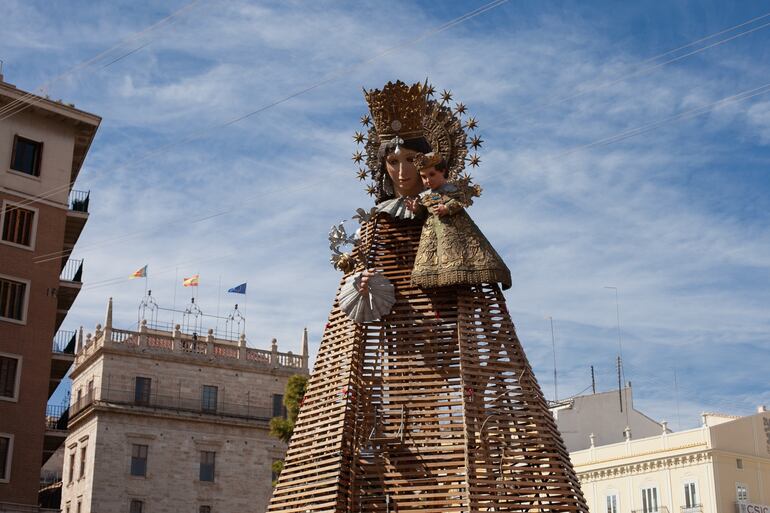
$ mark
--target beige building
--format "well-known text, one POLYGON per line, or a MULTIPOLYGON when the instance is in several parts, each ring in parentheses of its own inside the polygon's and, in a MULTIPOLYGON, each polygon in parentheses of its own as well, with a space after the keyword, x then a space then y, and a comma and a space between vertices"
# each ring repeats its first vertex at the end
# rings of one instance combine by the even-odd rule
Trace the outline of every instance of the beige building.
POLYGON ((622 442, 605 445, 592 445, 588 449, 571 452, 570 456, 581 481, 583 492, 593 513, 770 513, 770 412, 761 406, 757 414, 745 417, 736 417, 717 414, 703 414, 702 427, 674 433, 667 430, 664 422, 659 435, 636 439, 632 437, 622 442))
POLYGON ((46 404, 73 361, 74 333, 59 331, 82 285, 83 261, 69 258, 88 219, 89 192, 73 190, 101 118, 66 104, 26 92, 4 81, 0 76, 0 511, 38 511, 41 466, 62 443, 66 435, 46 413, 46 404))
POLYGON ((634 407, 633 390, 630 385, 621 391, 617 390, 574 397, 551 405, 551 411, 556 419, 558 428, 570 452, 586 449, 591 445, 591 434, 595 445, 605 445, 625 440, 628 429, 636 439, 660 434, 662 425, 634 407))
POLYGON ((104 327, 98 326, 93 336, 80 334, 73 371, 69 431, 65 446, 61 510, 65 513, 195 513, 265 511, 272 489, 271 463, 283 457, 286 446, 268 434, 269 419, 283 414, 282 397, 289 376, 308 373, 307 333, 301 355, 278 352, 275 340, 269 350, 249 348, 243 335, 236 341, 216 339, 210 330, 207 337, 183 334, 178 324, 172 333, 150 329, 144 320, 137 332, 112 327, 112 303, 110 299, 104 327))

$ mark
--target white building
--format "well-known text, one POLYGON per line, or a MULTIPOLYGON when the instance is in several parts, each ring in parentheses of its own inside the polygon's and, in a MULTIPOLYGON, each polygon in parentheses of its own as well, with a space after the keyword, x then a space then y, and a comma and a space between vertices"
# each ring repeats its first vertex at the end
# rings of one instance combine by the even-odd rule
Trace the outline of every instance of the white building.
POLYGON ((244 337, 233 341, 184 334, 177 325, 173 333, 153 330, 143 323, 137 332, 112 327, 112 303, 111 299, 104 327, 98 326, 94 336, 83 339, 81 330, 74 367, 68 436, 65 445, 61 510, 65 513, 195 513, 265 511, 272 489, 272 462, 283 457, 285 445, 269 435, 269 419, 283 414, 282 399, 287 379, 294 374, 308 374, 307 333, 301 355, 278 352, 275 339, 270 350, 247 348, 244 337))
POLYGON ((584 450, 571 452, 570 457, 581 481, 582 488, 592 513, 767 513, 770 509, 770 414, 763 406, 755 416, 739 417, 716 414, 703 414, 703 424, 699 428, 673 433, 662 427, 657 435, 635 439, 629 438, 622 442, 590 446, 584 450))

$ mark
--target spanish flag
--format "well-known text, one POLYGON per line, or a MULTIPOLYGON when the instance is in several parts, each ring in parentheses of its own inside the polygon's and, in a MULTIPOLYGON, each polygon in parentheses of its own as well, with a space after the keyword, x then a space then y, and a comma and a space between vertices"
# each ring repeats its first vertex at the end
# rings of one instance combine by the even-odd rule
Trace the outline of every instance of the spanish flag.
POLYGON ((146 265, 136 271, 129 276, 129 279, 140 278, 146 278, 147 276, 147 265, 146 265))
POLYGON ((200 275, 196 274, 191 277, 183 279, 183 286, 186 287, 195 287, 199 286, 199 276, 200 275))

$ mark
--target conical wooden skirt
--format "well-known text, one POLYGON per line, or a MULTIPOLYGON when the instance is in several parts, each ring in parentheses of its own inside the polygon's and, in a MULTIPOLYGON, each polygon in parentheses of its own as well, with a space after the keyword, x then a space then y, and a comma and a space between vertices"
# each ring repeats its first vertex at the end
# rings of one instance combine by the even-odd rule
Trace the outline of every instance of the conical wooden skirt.
POLYGON ((411 269, 422 229, 419 223, 382 216, 363 225, 361 246, 366 252, 370 268, 381 270, 396 287, 396 302, 391 313, 378 322, 356 325, 334 305, 327 325, 281 474, 268 509, 272 512, 421 512, 588 512, 587 507, 560 434, 518 340, 501 292, 497 284, 422 290, 410 285, 411 269))

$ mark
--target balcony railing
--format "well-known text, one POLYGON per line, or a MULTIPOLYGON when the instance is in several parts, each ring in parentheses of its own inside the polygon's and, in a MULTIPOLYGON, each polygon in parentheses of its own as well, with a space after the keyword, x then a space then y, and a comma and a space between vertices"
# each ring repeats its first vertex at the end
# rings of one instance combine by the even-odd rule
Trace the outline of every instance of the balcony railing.
POLYGON ((71 190, 69 197, 69 206, 70 210, 74 211, 87 213, 89 204, 90 196, 90 191, 85 191, 71 190))
MULTIPOLYGON (((108 405, 117 405, 141 408, 147 408, 177 412, 190 413, 263 421, 267 422, 274 416, 272 408, 261 405, 234 403, 219 401, 214 404, 209 402, 205 403, 201 397, 189 397, 181 396, 177 393, 159 393, 153 388, 149 394, 138 394, 136 390, 110 387, 105 387, 99 390, 99 395, 88 394, 71 405, 69 409, 69 418, 73 418, 87 407, 93 404, 108 405)), ((174 392, 170 390, 162 392, 174 392)))
POLYGON ((58 353, 63 353, 74 354, 77 332, 70 330, 59 330, 53 338, 52 351, 58 353))
POLYGON ((79 283, 82 282, 83 259, 69 259, 61 272, 60 276, 60 280, 65 281, 75 282, 79 283))
POLYGON ((685 506, 681 506, 680 511, 681 509, 681 513, 702 513, 703 511, 703 505, 701 504, 695 504, 697 505, 689 506, 690 507, 685 506))
POLYGON ((65 406, 47 405, 46 410, 46 416, 45 418, 46 428, 50 430, 67 430, 67 425, 69 409, 65 406))
POLYGON ((630 513, 669 513, 669 508, 665 506, 661 506, 653 510, 652 508, 642 509, 632 510, 632 512, 630 513))

